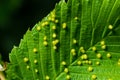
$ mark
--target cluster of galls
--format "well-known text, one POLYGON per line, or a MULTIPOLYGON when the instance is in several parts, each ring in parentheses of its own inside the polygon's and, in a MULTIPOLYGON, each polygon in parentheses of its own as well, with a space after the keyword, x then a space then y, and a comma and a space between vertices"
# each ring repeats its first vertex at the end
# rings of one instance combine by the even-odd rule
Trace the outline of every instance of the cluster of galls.
MULTIPOLYGON (((51 20, 54 24, 52 27, 53 32, 52 37, 53 38, 52 45, 54 50, 58 49, 57 48, 57 44, 59 43, 59 39, 57 39, 57 34, 55 33, 56 27, 57 29, 56 24, 59 23, 59 20, 55 18, 55 11, 54 11, 46 18, 48 18, 47 21, 42 22, 40 27, 39 25, 38 27, 37 25, 36 30, 39 31, 46 26, 50 24, 49 23, 51 20)), ((86 64, 91 65, 88 67, 87 70, 89 72, 93 72, 94 70, 95 69, 91 66, 92 65, 92 61, 90 59, 89 61, 88 55, 87 55, 85 50, 84 47, 80 47, 79 50, 80 54, 81 52, 80 60, 77 60, 77 65, 79 66, 83 66, 81 65, 86 64)), ((61 64, 63 67, 64 65, 64 71, 66 74, 66 79, 69 80, 71 79, 69 72, 69 70, 66 66, 67 64, 64 60, 61 64)), ((99 53, 98 54, 97 49, 95 46, 91 48, 93 52, 97 53, 96 54, 96 57, 99 59, 103 58, 102 57, 101 53, 99 53)), ((100 43, 101 47, 101 49, 106 50, 107 47, 104 40, 103 39, 100 43)), ((47 36, 45 35, 43 39, 44 40, 43 43, 44 46, 48 46, 47 36)), ((75 56, 77 52, 73 47, 70 52, 73 56, 75 56)), ((98 75, 95 74, 91 75, 91 79, 94 80, 98 79, 97 78, 97 76, 98 75)), ((67 25, 65 22, 63 23, 62 24, 62 28, 65 29, 66 29, 67 25)), ((108 53, 107 52, 106 57, 110 59, 112 57, 110 53, 108 53)), ((30 60, 26 57, 23 59, 25 63, 26 63, 30 60)), ((108 29, 112 30, 113 28, 113 26, 111 25, 109 25, 108 29)), ((46 80, 50 80, 50 78, 47 74, 45 78, 46 80)), ((77 40, 75 39, 73 39, 73 44, 76 44, 77 42, 77 40)), ((35 47, 33 50, 34 54, 35 52, 36 54, 37 50, 35 47)), ((98 65, 99 67, 100 63, 99 60, 98 62, 97 60, 96 65, 98 65)), ((38 64, 36 63, 38 62, 35 58, 34 63, 34 64, 38 64)), ((28 69, 30 69, 30 66, 28 65, 25 67, 28 69)), ((38 73, 38 69, 35 69, 35 72, 38 73)), ((118 65, 120 65, 120 60, 118 60, 118 65)), ((73 18, 76 20, 78 20, 78 17, 73 18)), ((109 78, 108 80, 110 80, 109 78)))

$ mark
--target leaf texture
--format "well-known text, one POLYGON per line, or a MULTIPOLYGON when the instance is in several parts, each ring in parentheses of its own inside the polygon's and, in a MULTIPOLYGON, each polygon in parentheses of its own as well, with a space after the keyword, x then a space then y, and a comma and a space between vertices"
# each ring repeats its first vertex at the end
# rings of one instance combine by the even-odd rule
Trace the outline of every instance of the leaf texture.
POLYGON ((11 52, 9 56, 10 56, 10 62, 6 71, 7 77, 8 80, 119 80, 120 78, 120 23, 120 0, 69 0, 66 2, 62 0, 57 4, 56 3, 55 9, 48 14, 43 20, 39 22, 34 26, 32 30, 28 30, 21 41, 19 47, 14 47, 11 52))

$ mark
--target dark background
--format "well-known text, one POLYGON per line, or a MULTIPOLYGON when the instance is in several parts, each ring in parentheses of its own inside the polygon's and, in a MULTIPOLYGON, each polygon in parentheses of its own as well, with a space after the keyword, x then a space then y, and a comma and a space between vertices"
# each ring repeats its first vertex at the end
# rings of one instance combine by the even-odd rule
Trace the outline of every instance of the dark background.
POLYGON ((50 11, 54 9, 56 3, 57 3, 61 0, 0 0, 0 54, 2 54, 2 57, 4 61, 9 61, 8 56, 9 58, 9 53, 10 53, 14 45, 17 46, 19 45, 21 37, 22 39, 23 37, 23 36, 26 32, 28 28, 32 28, 35 24, 48 14, 50 11))

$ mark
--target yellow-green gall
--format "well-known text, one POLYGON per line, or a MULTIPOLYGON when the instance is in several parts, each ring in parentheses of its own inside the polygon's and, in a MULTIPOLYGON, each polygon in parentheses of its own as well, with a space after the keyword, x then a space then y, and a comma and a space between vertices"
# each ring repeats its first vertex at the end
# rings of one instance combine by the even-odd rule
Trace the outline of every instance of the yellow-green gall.
POLYGON ((55 13, 51 15, 53 19, 54 18, 55 18, 55 13))
POLYGON ((91 65, 92 63, 92 61, 88 61, 88 64, 91 65))
POLYGON ((52 29, 55 30, 56 28, 55 24, 53 27, 52 25, 52 29))
POLYGON ((53 19, 49 16, 48 19, 50 21, 53 19))
POLYGON ((28 69, 30 69, 30 66, 28 65, 25 67, 28 69))
POLYGON ((28 62, 29 60, 29 59, 25 57, 24 60, 24 62, 28 62))
POLYGON ((57 48, 57 46, 53 46, 53 49, 56 50, 57 48))
POLYGON ((61 64, 64 66, 66 65, 66 62, 64 61, 63 60, 61 64))
POLYGON ((57 34, 56 36, 56 33, 53 33, 52 37, 55 38, 56 38, 57 34))
POLYGON ((84 61, 86 62, 84 63, 89 64, 89 61, 87 60, 84 61))
POLYGON ((75 51, 75 49, 71 49, 71 53, 74 53, 75 51))
POLYGON ((56 18, 51 18, 51 22, 52 20, 54 23, 55 19, 56 18))
POLYGON ((75 49, 71 49, 71 53, 74 57, 76 54, 75 49))
POLYGON ((76 44, 77 42, 77 40, 75 39, 73 39, 73 44, 76 44))
POLYGON ((73 18, 76 20, 78 20, 78 17, 73 18))
POLYGON ((109 24, 108 29, 112 30, 114 28, 112 27, 114 26, 110 25, 109 24))
POLYGON ((80 47, 79 49, 81 53, 85 53, 84 47, 80 47))
POLYGON ((98 61, 97 60, 96 65, 100 65, 100 62, 98 61))
POLYGON ((85 49, 83 48, 85 47, 80 47, 79 51, 80 49, 80 51, 85 49))
POLYGON ((38 73, 38 69, 35 69, 35 72, 38 73))
POLYGON ((44 39, 45 42, 47 40, 47 36, 44 36, 43 40, 44 39))
POLYGON ((41 25, 43 28, 45 26, 45 22, 44 21, 41 25))
POLYGON ((59 43, 59 40, 57 39, 55 40, 56 44, 59 43))
POLYGON ((109 78, 108 80, 114 80, 110 78, 109 78))
POLYGON ((59 40, 57 39, 51 42, 53 43, 51 44, 55 45, 59 43, 59 40))
POLYGON ((96 56, 98 56, 96 57, 100 59, 102 56, 99 52, 96 56))
POLYGON ((36 64, 38 62, 35 58, 34 63, 36 64))
POLYGON ((90 65, 87 70, 90 72, 94 71, 93 70, 93 69, 90 65))
POLYGON ((106 49, 106 45, 102 45, 101 48, 105 50, 106 49))
POLYGON ((63 23, 62 26, 63 29, 66 29, 67 26, 66 23, 63 23))
POLYGON ((80 65, 83 63, 80 61, 78 61, 77 64, 80 65))
POLYGON ((100 43, 102 46, 105 45, 105 41, 103 39, 100 43))
POLYGON ((45 25, 46 25, 50 24, 49 23, 47 20, 45 23, 44 21, 45 25))
POLYGON ((82 50, 79 52, 84 53, 85 53, 85 50, 82 50))
POLYGON ((111 58, 111 54, 109 53, 108 52, 106 56, 108 57, 106 58, 111 58))
POLYGON ((34 47, 33 52, 36 53, 37 51, 36 47, 35 49, 34 47))
POLYGON ((96 51, 97 50, 95 46, 93 48, 92 46, 92 51, 96 51))
POLYGON ((88 58, 87 54, 83 54, 81 57, 81 59, 86 60, 88 58))
POLYGON ((47 43, 49 42, 45 41, 43 42, 44 46, 47 46, 49 44, 47 43))
POLYGON ((69 80, 70 80, 70 75, 66 75, 66 79, 69 80))
POLYGON ((45 78, 46 80, 50 80, 50 78, 47 74, 45 78))
POLYGON ((70 72, 69 71, 68 68, 65 68, 64 71, 66 73, 70 72))
POLYGON ((41 29, 41 27, 39 26, 37 26, 37 30, 40 31, 41 29))
POLYGON ((118 61, 118 65, 120 66, 120 61, 118 61))
POLYGON ((91 78, 93 79, 91 80, 96 80, 97 78, 97 77, 94 73, 91 78))
POLYGON ((60 21, 56 19, 55 22, 56 23, 58 23, 60 21))

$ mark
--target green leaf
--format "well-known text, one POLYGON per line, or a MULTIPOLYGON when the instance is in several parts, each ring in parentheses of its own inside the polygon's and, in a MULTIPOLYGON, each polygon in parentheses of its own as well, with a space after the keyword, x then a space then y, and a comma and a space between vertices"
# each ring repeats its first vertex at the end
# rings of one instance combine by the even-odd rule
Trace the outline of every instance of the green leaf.
POLYGON ((120 78, 119 73, 120 75, 120 31, 120 0, 68 0, 67 3, 63 0, 61 0, 57 5, 56 3, 55 9, 48 14, 43 20, 39 22, 34 26, 32 30, 28 30, 24 37, 21 41, 19 47, 14 47, 10 54, 10 62, 6 71, 7 77, 8 80, 67 80, 97 80, 119 80, 120 78))

